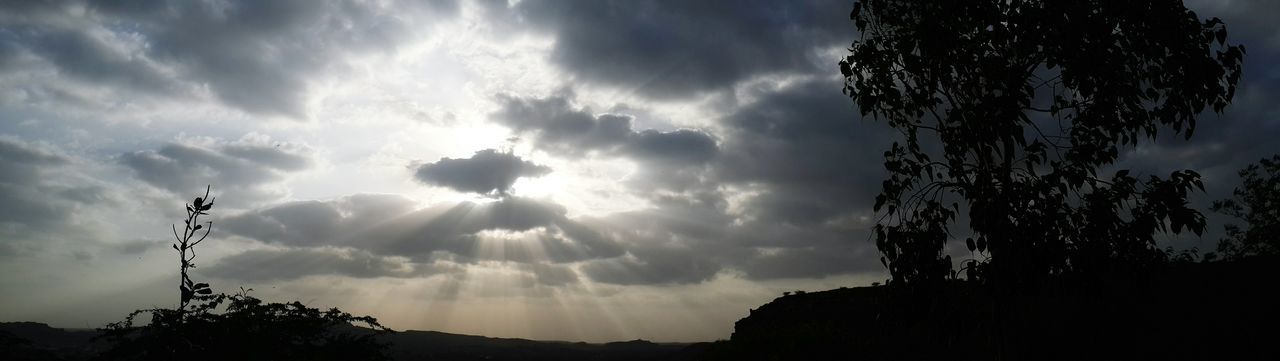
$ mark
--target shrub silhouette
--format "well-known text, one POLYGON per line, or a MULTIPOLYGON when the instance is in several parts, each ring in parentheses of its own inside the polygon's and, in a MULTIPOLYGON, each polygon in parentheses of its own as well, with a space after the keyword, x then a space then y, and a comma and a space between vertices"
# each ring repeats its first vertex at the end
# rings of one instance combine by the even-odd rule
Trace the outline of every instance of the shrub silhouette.
POLYGON ((1124 169, 1111 176, 1099 175, 1097 170, 1115 163, 1124 148, 1165 129, 1189 138, 1195 129, 1197 115, 1208 106, 1220 113, 1232 100, 1241 72, 1244 47, 1226 43, 1226 26, 1216 18, 1202 21, 1179 1, 974 0, 966 1, 861 0, 850 15, 861 35, 840 65, 846 92, 863 113, 885 121, 904 136, 883 154, 889 175, 873 208, 883 216, 875 229, 875 241, 894 283, 931 282, 960 276, 1015 285, 1038 284, 1051 275, 1100 273, 1161 262, 1166 256, 1154 245, 1155 232, 1204 231, 1204 216, 1187 206, 1187 193, 1203 187, 1199 174, 1191 170, 1175 171, 1168 178, 1136 176, 1124 169), (960 273, 943 250, 951 235, 950 226, 964 210, 973 236, 964 242, 975 258, 964 261, 960 273))
POLYGON ((1234 260, 1250 256, 1267 255, 1280 255, 1280 155, 1274 155, 1269 159, 1263 158, 1257 163, 1249 165, 1238 173, 1242 181, 1242 187, 1234 189, 1233 198, 1215 201, 1212 206, 1212 210, 1238 219, 1247 224, 1247 228, 1242 228, 1238 225, 1228 224, 1224 226, 1227 235, 1219 242, 1218 251, 1225 259, 1234 260))
POLYGON ((99 331, 110 346, 95 359, 104 360, 388 360, 384 346, 377 338, 378 333, 391 332, 371 317, 350 315, 335 308, 324 311, 295 302, 285 303, 268 303, 248 295, 250 290, 242 289, 234 294, 213 293, 208 284, 192 282, 187 271, 194 267, 195 247, 207 237, 212 227, 212 222, 199 223, 199 217, 211 210, 213 201, 207 188, 205 195, 186 205, 187 215, 185 230, 181 234, 173 227, 176 241, 173 246, 180 259, 180 303, 176 309, 159 308, 138 310, 131 313, 122 321, 109 324, 99 331), (136 324, 140 315, 150 316, 150 320, 142 325, 136 324), (197 231, 205 230, 197 239, 197 231))

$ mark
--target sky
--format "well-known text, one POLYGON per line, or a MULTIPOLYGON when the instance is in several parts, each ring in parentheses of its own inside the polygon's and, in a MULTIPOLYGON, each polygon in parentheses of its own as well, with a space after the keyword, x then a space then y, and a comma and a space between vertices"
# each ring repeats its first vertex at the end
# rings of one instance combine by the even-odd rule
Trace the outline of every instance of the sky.
MULTIPOLYGON (((855 37, 847 1, 394 1, 18 1, 0 1, 0 321, 38 321, 61 327, 99 327, 139 308, 176 306, 178 277, 170 225, 182 222, 183 204, 213 187, 212 236, 199 246, 192 278, 227 294, 252 287, 254 296, 374 316, 389 327, 504 337, 597 342, 625 340, 702 341, 729 338, 735 320, 787 291, 863 286, 888 278, 868 232, 875 219, 870 207, 885 175, 881 154, 895 138, 887 125, 863 118, 842 91, 838 63, 855 37)), ((1208 191, 1191 196, 1211 222, 1204 237, 1161 235, 1162 247, 1214 249, 1226 218, 1208 213, 1209 202, 1230 196, 1239 168, 1280 151, 1280 69, 1280 31, 1274 25, 1280 1, 1189 0, 1188 8, 1226 21, 1230 42, 1246 44, 1245 72, 1233 105, 1222 115, 1205 113, 1192 140, 1156 139, 1125 150, 1118 166, 1154 176, 1189 168, 1202 173, 1208 191)), ((962 244, 951 244, 949 252, 968 258, 962 244)))

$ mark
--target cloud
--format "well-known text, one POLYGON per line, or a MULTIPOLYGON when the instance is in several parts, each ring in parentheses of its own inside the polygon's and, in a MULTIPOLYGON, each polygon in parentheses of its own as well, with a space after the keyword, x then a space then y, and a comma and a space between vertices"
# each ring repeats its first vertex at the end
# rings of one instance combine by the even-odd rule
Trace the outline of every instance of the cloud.
POLYGON ((204 145, 171 143, 154 150, 133 151, 119 156, 120 163, 132 170, 137 178, 151 185, 173 193, 183 195, 201 190, 208 185, 214 185, 226 193, 234 193, 243 199, 272 198, 284 192, 270 187, 283 179, 286 174, 308 168, 312 162, 303 149, 293 146, 268 145, 270 140, 247 137, 239 141, 228 143, 204 145))
POLYGON ((536 145, 543 149, 565 155, 580 156, 593 152, 609 152, 625 143, 632 133, 631 126, 632 118, 624 115, 608 114, 593 115, 589 109, 574 109, 567 95, 553 96, 539 99, 501 95, 497 98, 502 107, 490 117, 514 130, 532 136, 536 145))
POLYGON ((743 207, 762 220, 800 224, 819 223, 844 214, 869 208, 887 174, 883 169, 881 155, 897 135, 886 125, 862 119, 851 102, 839 90, 842 84, 837 80, 818 79, 795 83, 758 94, 758 101, 742 106, 720 121, 727 131, 721 162, 717 162, 715 178, 721 182, 759 187, 758 194, 750 198, 743 207))
POLYGON ((709 280, 721 269, 719 264, 688 250, 680 249, 659 249, 648 249, 642 258, 618 258, 588 263, 581 268, 582 272, 594 281, 603 283, 627 285, 646 284, 678 284, 697 283, 709 280))
POLYGON ((580 268, 582 275, 596 282, 625 285, 646 284, 682 284, 706 282, 724 272, 755 280, 817 278, 836 275, 859 274, 881 274, 883 270, 878 261, 879 255, 869 237, 870 220, 861 220, 857 217, 822 223, 809 222, 802 226, 788 224, 765 218, 743 218, 729 212, 727 202, 713 194, 706 194, 700 197, 670 197, 659 202, 651 209, 613 214, 598 220, 583 220, 588 224, 614 235, 626 251, 625 256, 587 261, 580 268))
POLYGON ((0 51, 0 73, 29 71, 48 67, 85 85, 98 85, 152 96, 189 98, 207 93, 223 103, 250 113, 306 118, 307 91, 318 76, 341 70, 355 54, 391 50, 422 28, 422 23, 410 23, 410 14, 415 20, 430 22, 446 19, 458 13, 455 0, 395 3, 348 0, 312 1, 227 1, 214 3, 178 1, 121 2, 93 0, 10 4, 5 12, 22 16, 0 16, 0 36, 9 46, 0 51), (16 68, 12 54, 30 54, 42 61, 16 68))
POLYGON ((662 131, 651 129, 636 131, 631 128, 633 116, 621 114, 594 114, 590 108, 575 106, 570 99, 571 93, 540 98, 499 96, 500 110, 492 114, 491 118, 511 128, 521 134, 531 136, 536 147, 554 154, 571 158, 580 158, 585 156, 622 157, 642 164, 628 182, 647 191, 657 188, 684 190, 700 183, 704 168, 719 152, 717 140, 709 133, 703 130, 685 129, 662 131))
POLYGON ((190 89, 183 88, 182 84, 165 73, 158 64, 144 57, 133 56, 131 46, 105 32, 76 29, 40 28, 21 31, 17 43, 28 45, 26 49, 30 54, 45 60, 62 74, 79 81, 100 84, 109 84, 112 88, 123 89, 151 95, 176 94, 190 95, 190 89))
POLYGON ((642 192, 651 192, 655 190, 668 190, 681 192, 716 187, 708 177, 708 166, 719 156, 720 150, 716 140, 709 134, 699 130, 681 129, 664 132, 651 129, 633 133, 621 154, 637 162, 639 166, 634 174, 628 179, 628 183, 632 188, 642 192))
POLYGON ((412 201, 396 195, 354 195, 329 201, 307 201, 291 202, 231 216, 221 222, 221 229, 233 235, 287 247, 342 247, 368 251, 378 255, 406 257, 420 261, 444 257, 460 262, 491 260, 521 263, 561 263, 620 256, 624 251, 613 239, 590 227, 568 218, 563 207, 552 203, 526 198, 510 197, 479 204, 471 202, 440 204, 416 210, 412 201))
POLYGON ((415 178, 424 183, 450 188, 457 191, 493 195, 502 195, 507 193, 518 178, 543 176, 551 172, 551 168, 526 161, 509 153, 504 153, 491 149, 475 152, 472 157, 455 159, 446 157, 436 162, 421 165, 416 168, 415 178))
POLYGON ((579 279, 578 275, 573 269, 566 266, 542 263, 533 263, 526 267, 534 276, 534 280, 539 284, 549 286, 558 286, 577 283, 579 279))
POLYGON ((845 274, 881 274, 885 271, 879 261, 879 253, 870 237, 871 218, 852 217, 838 221, 800 226, 781 224, 770 221, 753 221, 731 228, 728 237, 741 247, 727 262, 729 267, 742 271, 747 279, 761 280, 787 278, 815 278, 845 274))
POLYGON ((1267 16, 1257 16, 1261 14, 1272 14, 1280 11, 1280 5, 1273 1, 1263 0, 1246 0, 1228 1, 1206 0, 1189 0, 1185 2, 1189 9, 1197 12, 1199 17, 1220 17, 1225 23, 1229 31, 1229 41, 1234 42, 1243 40, 1249 51, 1247 59, 1266 54, 1269 58, 1275 56, 1280 49, 1280 29, 1276 29, 1272 20, 1267 16), (1264 54, 1257 51, 1263 50, 1264 54))
POLYGON ((868 231, 870 200, 878 192, 883 176, 881 154, 892 134, 886 127, 862 119, 847 98, 840 93, 840 81, 823 78, 762 87, 746 98, 754 100, 718 119, 720 132, 714 138, 691 132, 634 131, 626 143, 613 153, 639 162, 630 184, 650 201, 651 209, 609 215, 597 226, 614 234, 628 252, 624 257, 590 261, 581 267, 583 275, 597 282, 621 284, 671 284, 704 282, 723 270, 739 272, 749 279, 812 278, 841 274, 881 272, 873 243, 865 242, 868 231), (655 193, 652 184, 669 184, 655 193))
MULTIPOLYGON (((34 244, 27 243, 47 239, 73 238, 78 239, 86 238, 87 230, 77 221, 84 212, 83 207, 109 203, 111 198, 106 189, 92 183, 82 182, 71 174, 75 171, 76 163, 73 158, 53 152, 45 147, 32 144, 7 136, 0 136, 0 237, 0 243, 17 242, 26 243, 22 248, 38 247, 38 243, 34 244)), ((7 246, 17 249, 16 245, 7 246)))
POLYGON ((613 214, 599 220, 579 220, 615 238, 626 252, 623 256, 588 260, 579 267, 582 275, 592 281, 615 284, 676 284, 705 282, 722 271, 738 272, 749 279, 814 278, 841 274, 882 272, 873 244, 865 241, 870 223, 858 217, 869 214, 870 200, 878 192, 883 176, 881 154, 894 133, 882 125, 863 120, 849 100, 840 93, 840 80, 822 77, 752 87, 742 99, 750 99, 718 119, 718 133, 684 129, 669 131, 631 129, 630 115, 593 112, 590 108, 574 106, 570 93, 541 98, 499 97, 502 107, 492 118, 533 139, 537 148, 572 158, 586 156, 623 158, 636 162, 637 168, 625 184, 650 202, 650 209, 613 214), (602 133, 607 117, 627 117, 627 128, 602 133))
MULTIPOLYGON (((0 137, 0 160, 9 166, 16 167, 61 166, 69 163, 68 158, 53 153, 47 150, 10 137, 0 137)), ((39 178, 28 172, 5 172, 0 181, 11 182, 28 181, 39 178)))
POLYGON ((13 139, 0 137, 0 224, 5 225, 4 229, 19 228, 31 228, 44 229, 68 220, 70 207, 65 200, 54 202, 46 197, 47 186, 42 180, 48 167, 62 166, 70 162, 65 158, 13 139))
POLYGON ((110 247, 111 248, 121 254, 130 255, 136 255, 144 253, 150 250, 162 250, 167 249, 171 241, 165 240, 131 240, 116 244, 110 247))
POLYGON ((306 249, 255 249, 221 258, 216 264, 208 268, 198 269, 199 273, 218 278, 246 281, 268 281, 289 280, 316 275, 336 275, 357 278, 393 277, 398 278, 427 277, 457 270, 441 265, 426 265, 413 263, 400 258, 377 256, 364 251, 330 248, 306 249))
POLYGON ((500 200, 481 204, 466 202, 450 205, 440 205, 402 217, 360 235, 365 241, 362 246, 380 253, 419 257, 441 252, 463 262, 478 260, 500 260, 524 263, 537 262, 573 262, 589 259, 619 256, 625 251, 614 240, 599 232, 566 217, 564 208, 555 204, 524 198, 509 197, 500 200))
POLYGON ((636 133, 626 147, 626 153, 639 160, 668 163, 687 164, 697 164, 706 162, 716 155, 718 150, 716 142, 705 132, 685 129, 666 132, 662 132, 654 130, 647 130, 636 133))
POLYGON ((661 131, 650 129, 635 132, 632 128, 632 116, 623 114, 594 114, 590 108, 574 106, 569 95, 556 95, 543 98, 533 98, 502 95, 497 98, 502 108, 490 117, 520 133, 532 136, 537 147, 544 150, 566 156, 579 157, 593 152, 605 155, 618 155, 645 161, 654 161, 670 163, 703 163, 717 153, 717 144, 710 134, 700 130, 684 129, 661 131))
POLYGON ((493 11, 509 11, 533 28, 554 34, 556 40, 551 55, 552 61, 581 80, 635 92, 652 99, 679 99, 730 87, 736 83, 761 74, 828 71, 835 61, 825 57, 819 50, 847 46, 853 39, 853 29, 846 16, 853 6, 843 1, 657 1, 635 2, 527 0, 516 3, 513 8, 493 11))
POLYGON ((357 194, 330 201, 300 201, 283 203, 266 208, 230 216, 220 222, 222 229, 232 234, 265 242, 294 246, 319 246, 341 244, 344 237, 350 237, 352 233, 373 227, 413 211, 416 205, 409 199, 396 195, 370 194, 357 194))
POLYGON ((680 284, 697 283, 709 280, 725 267, 741 247, 728 237, 733 220, 724 213, 724 201, 715 194, 710 193, 691 197, 668 197, 657 199, 653 208, 642 210, 616 213, 597 219, 584 219, 583 223, 608 233, 617 239, 626 253, 617 257, 594 260, 584 263, 580 269, 583 275, 596 282, 625 285, 648 284, 680 284))
POLYGON ((796 249, 760 249, 755 255, 743 259, 736 267, 744 271, 746 278, 756 280, 781 279, 814 278, 845 274, 874 274, 883 272, 882 266, 878 261, 879 253, 870 243, 850 244, 821 247, 811 247, 796 249))

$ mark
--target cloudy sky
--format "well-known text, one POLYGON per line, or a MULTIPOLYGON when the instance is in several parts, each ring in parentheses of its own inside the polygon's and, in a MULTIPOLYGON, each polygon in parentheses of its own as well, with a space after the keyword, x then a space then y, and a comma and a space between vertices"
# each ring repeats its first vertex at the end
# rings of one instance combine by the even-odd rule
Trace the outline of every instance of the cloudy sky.
MULTIPOLYGON (((892 140, 888 127, 862 118, 843 94, 837 62, 854 36, 848 1, 240 1, 0 1, 0 321, 41 321, 62 327, 94 327, 120 319, 131 309, 176 304, 176 266, 169 227, 184 217, 182 205, 211 185, 216 199, 211 240, 201 244, 193 277, 224 293, 250 287, 258 297, 373 315, 390 327, 533 339, 700 341, 729 337, 734 321, 783 292, 866 285, 886 277, 868 233, 871 203, 885 174, 880 155, 892 140)), ((1223 17, 1233 40, 1249 48, 1241 88, 1225 116, 1205 115, 1193 141, 1155 141, 1127 151, 1121 164, 1150 175, 1188 168, 1202 172, 1209 190, 1194 197, 1200 206, 1231 193, 1237 168, 1280 151, 1280 70, 1280 31, 1273 27, 1280 1, 1196 0, 1187 4, 1202 15, 1223 17)), ((1206 237, 1161 237, 1169 246, 1213 249, 1224 219, 1214 216, 1206 237)))

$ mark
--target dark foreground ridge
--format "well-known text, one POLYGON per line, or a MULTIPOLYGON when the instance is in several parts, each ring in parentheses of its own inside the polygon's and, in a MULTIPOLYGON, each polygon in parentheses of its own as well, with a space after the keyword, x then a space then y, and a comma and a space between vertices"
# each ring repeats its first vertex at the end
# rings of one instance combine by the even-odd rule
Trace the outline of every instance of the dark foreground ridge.
MULTIPOLYGON (((1276 290, 1279 258, 1255 258, 1238 261, 1171 265, 1158 271, 1122 274, 1088 280, 1057 280, 1036 289, 1010 292, 959 282, 928 290, 883 286, 850 288, 786 295, 751 311, 749 316, 737 321, 731 340, 691 344, 659 344, 641 340, 596 344, 469 336, 430 331, 405 331, 380 336, 389 345, 388 354, 397 360, 891 360, 895 359, 1008 360, 1105 359, 1134 360, 1280 360, 1280 310, 1276 290)), ((0 323, 0 360, 85 360, 103 348, 92 340, 98 331, 56 329, 37 322, 0 323)))
POLYGON ((852 288, 787 295, 752 311, 750 316, 737 322, 731 340, 710 345, 703 359, 713 360, 893 360, 897 359, 1006 360, 1280 360, 1280 310, 1277 295, 1278 258, 1255 258, 1242 261, 1172 265, 1157 272, 1120 274, 1093 280, 1057 280, 1038 289, 1019 292, 1000 291, 959 282, 929 290, 912 290, 887 286, 852 288))

